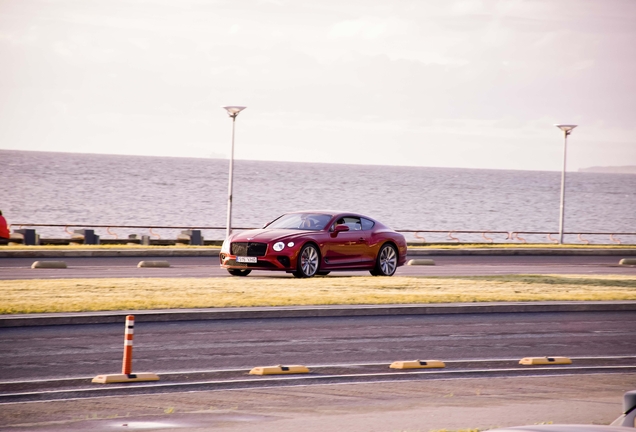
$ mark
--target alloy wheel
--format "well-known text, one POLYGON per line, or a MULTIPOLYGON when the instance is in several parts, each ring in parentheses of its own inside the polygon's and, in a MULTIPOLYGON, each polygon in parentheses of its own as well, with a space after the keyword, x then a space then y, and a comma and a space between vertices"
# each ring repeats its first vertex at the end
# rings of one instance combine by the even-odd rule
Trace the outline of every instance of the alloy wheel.
POLYGON ((311 277, 315 275, 318 269, 319 261, 319 256, 315 246, 309 245, 304 247, 301 253, 300 262, 301 272, 304 277, 311 277))
POLYGON ((397 254, 394 248, 389 245, 385 245, 382 249, 380 253, 379 261, 381 273, 384 275, 391 275, 395 272, 397 264, 397 254))

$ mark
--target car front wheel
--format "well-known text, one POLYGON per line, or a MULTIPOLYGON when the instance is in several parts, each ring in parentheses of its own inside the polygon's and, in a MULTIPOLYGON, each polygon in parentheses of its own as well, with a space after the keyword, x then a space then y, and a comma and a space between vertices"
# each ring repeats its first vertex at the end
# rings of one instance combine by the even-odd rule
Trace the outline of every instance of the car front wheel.
POLYGON ((315 245, 307 244, 302 249, 298 256, 297 267, 293 274, 295 277, 302 278, 306 278, 313 277, 318 271, 320 259, 319 252, 315 245))
POLYGON ((394 246, 390 244, 384 244, 381 248, 376 259, 376 263, 375 268, 370 272, 374 276, 391 276, 395 273, 397 266, 398 259, 398 255, 396 250, 394 246))

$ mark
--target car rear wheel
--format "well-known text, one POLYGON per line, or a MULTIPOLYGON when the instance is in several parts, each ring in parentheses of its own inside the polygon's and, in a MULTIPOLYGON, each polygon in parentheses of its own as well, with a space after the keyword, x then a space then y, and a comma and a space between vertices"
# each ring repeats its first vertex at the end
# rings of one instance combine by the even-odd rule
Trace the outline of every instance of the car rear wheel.
POLYGON ((307 244, 302 249, 298 256, 297 269, 293 273, 294 276, 300 278, 306 278, 313 277, 318 271, 319 264, 320 260, 319 253, 315 245, 311 244, 307 244))
POLYGON ((384 244, 381 248, 376 259, 376 264, 374 269, 370 271, 372 275, 377 276, 392 276, 395 272, 397 267, 398 257, 397 252, 394 246, 390 244, 384 244))
POLYGON ((246 276, 250 274, 252 270, 248 269, 228 269, 228 271, 231 275, 236 276, 246 276))

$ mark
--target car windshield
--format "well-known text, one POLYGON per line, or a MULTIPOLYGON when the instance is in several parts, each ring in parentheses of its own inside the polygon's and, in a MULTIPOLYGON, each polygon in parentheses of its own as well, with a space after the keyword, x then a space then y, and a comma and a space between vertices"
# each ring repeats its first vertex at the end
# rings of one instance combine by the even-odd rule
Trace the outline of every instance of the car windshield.
POLYGON ((265 228, 270 229, 289 229, 312 230, 321 230, 326 227, 332 216, 327 214, 305 213, 293 213, 289 214, 285 214, 274 221, 265 228))

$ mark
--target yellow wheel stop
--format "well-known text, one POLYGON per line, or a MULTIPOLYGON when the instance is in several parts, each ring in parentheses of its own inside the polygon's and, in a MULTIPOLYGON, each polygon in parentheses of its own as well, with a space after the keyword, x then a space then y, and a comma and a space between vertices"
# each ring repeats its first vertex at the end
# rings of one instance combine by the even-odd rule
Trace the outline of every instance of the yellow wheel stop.
POLYGON ((519 362, 520 365, 557 365, 572 364, 572 360, 567 357, 525 357, 527 358, 522 358, 519 362))
POLYGON ((437 368, 445 368, 445 363, 441 361, 437 360, 428 360, 424 361, 420 360, 415 360, 411 361, 397 361, 392 363, 389 367, 393 369, 414 369, 437 368))
POLYGON ((136 373, 134 374, 115 374, 99 375, 92 379, 92 383, 99 383, 103 384, 116 383, 137 382, 152 381, 159 381, 158 375, 151 373, 136 373))
POLYGON ((251 370, 248 374, 255 375, 271 375, 290 374, 294 374, 309 373, 310 371, 306 366, 300 365, 289 365, 291 366, 275 365, 277 366, 256 367, 251 370))

